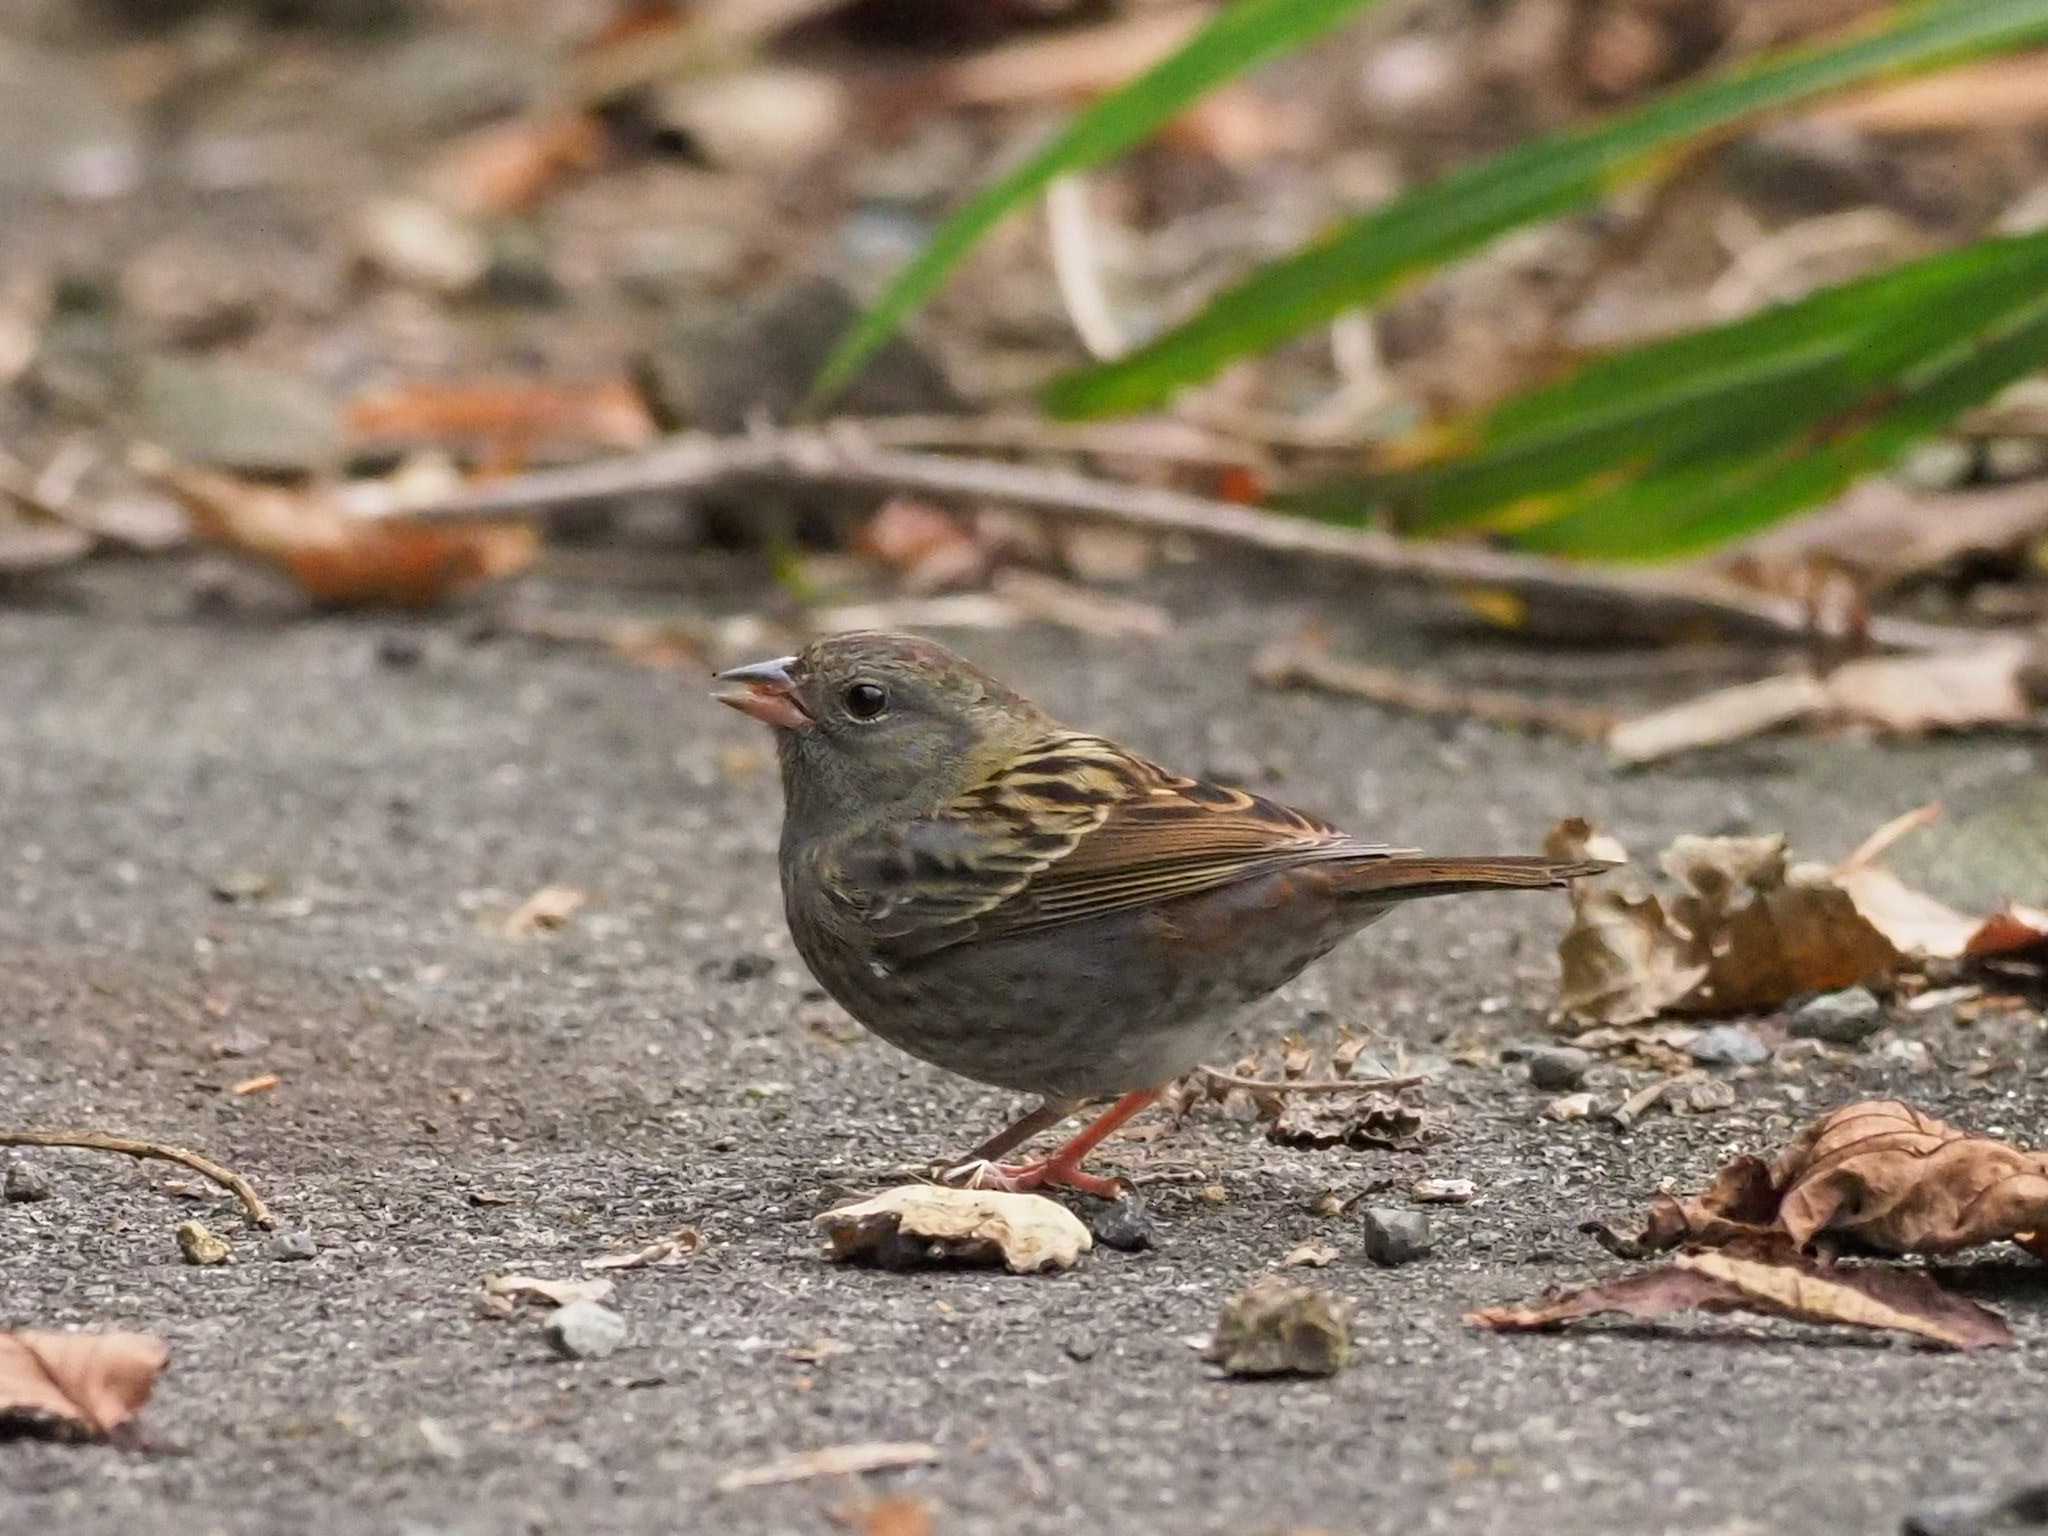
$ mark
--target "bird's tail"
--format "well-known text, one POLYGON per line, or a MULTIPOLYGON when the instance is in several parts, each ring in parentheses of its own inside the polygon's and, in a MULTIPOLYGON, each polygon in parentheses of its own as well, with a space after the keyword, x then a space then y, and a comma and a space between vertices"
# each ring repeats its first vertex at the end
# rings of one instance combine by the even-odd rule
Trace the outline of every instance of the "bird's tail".
POLYGON ((1560 861, 1538 856, 1396 856, 1361 862, 1345 870, 1340 887, 1344 894, 1380 904, 1444 895, 1504 889, 1565 888, 1572 880, 1596 874, 1612 866, 1597 860, 1560 861))

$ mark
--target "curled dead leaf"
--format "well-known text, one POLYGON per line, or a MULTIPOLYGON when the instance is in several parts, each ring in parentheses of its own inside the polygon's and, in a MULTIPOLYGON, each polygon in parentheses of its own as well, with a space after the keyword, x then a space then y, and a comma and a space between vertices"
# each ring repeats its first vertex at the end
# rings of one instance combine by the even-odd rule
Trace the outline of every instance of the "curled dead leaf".
POLYGON ((1643 1242, 1660 1249, 1686 1244, 1725 1244, 1775 1230, 1800 1247, 1827 1233, 1870 1249, 1893 1254, 1941 1254, 2048 1230, 2048 1156, 1959 1130, 1897 1101, 1868 1101, 1837 1109, 1809 1127, 1768 1166, 1756 1157, 1739 1157, 1724 1167, 1706 1193, 1682 1201, 1661 1195, 1651 1210, 1643 1242))
POLYGON ((168 1345, 153 1336, 121 1332, 71 1334, 25 1330, 0 1333, 0 1438, 12 1433, 104 1437, 130 1422, 146 1403, 169 1357, 168 1345))

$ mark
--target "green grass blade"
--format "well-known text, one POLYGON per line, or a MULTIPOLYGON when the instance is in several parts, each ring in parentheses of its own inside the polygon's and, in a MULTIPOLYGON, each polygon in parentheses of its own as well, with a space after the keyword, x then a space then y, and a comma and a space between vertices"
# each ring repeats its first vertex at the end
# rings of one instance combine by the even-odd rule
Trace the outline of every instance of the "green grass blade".
POLYGON ((1214 87, 1305 44, 1371 8, 1380 0, 1237 0, 1166 60, 1076 117, 1042 150, 980 193, 951 217, 841 342, 827 360, 812 388, 811 404, 822 404, 846 385, 872 355, 941 284, 952 269, 998 221, 1060 176, 1097 165, 1142 142, 1214 87))
POLYGON ((1755 531, 1844 490, 1858 478, 1887 466, 1907 447, 2011 383, 2048 364, 2048 276, 2025 304, 1997 315, 1996 324, 1967 338, 1909 377, 1870 416, 1816 448, 1801 442, 1776 454, 1688 476, 1676 484, 1652 479, 1613 495, 1594 498, 1569 515, 1536 528, 1518 540, 1523 546, 1562 555, 1623 560, 1660 560, 1696 554, 1755 531))
POLYGON ((1522 224, 1568 211, 1654 166, 1662 155, 1745 120, 1846 86, 2048 41, 2048 0, 1941 0, 1908 8, 1888 25, 1836 45, 1783 51, 1585 130, 1539 140, 1395 199, 1377 211, 1348 222, 1296 255, 1261 269, 1184 324, 1115 362, 1064 375, 1045 390, 1044 403, 1058 417, 1086 417, 1152 408, 1240 356, 1265 349, 1364 304, 1522 224))

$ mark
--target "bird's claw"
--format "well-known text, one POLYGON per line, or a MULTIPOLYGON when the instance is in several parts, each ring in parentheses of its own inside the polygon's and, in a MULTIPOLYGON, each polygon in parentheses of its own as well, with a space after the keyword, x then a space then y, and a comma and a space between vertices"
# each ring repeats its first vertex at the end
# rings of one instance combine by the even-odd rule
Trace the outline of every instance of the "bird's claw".
POLYGON ((987 1159, 975 1159, 939 1169, 936 1181, 949 1187, 1019 1193, 1065 1188, 1113 1202, 1129 1193, 1131 1187, 1122 1178, 1096 1176, 1052 1158, 1021 1164, 1007 1164, 987 1159))

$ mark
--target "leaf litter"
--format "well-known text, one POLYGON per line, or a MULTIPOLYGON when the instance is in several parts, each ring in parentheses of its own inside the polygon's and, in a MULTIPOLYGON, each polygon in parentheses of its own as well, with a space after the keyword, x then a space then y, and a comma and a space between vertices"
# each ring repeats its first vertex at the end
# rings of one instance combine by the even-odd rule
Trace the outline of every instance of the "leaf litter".
POLYGON ((169 1358, 168 1346, 156 1337, 132 1332, 66 1333, 24 1330, 0 1333, 0 1440, 15 1435, 102 1439, 122 1429, 142 1410, 169 1358))
POLYGON ((1671 1264, 1522 1304, 1471 1313, 1467 1321, 1498 1331, 1543 1330, 1608 1312, 1655 1320, 1685 1310, 1744 1311, 1793 1320, 1904 1333, 1960 1351, 2013 1344, 2013 1334, 1998 1313, 1943 1290, 1930 1273, 1881 1264, 1837 1265, 1836 1254, 1940 1255, 2007 1240, 2040 1257, 2048 1227, 2048 1155, 1954 1128, 1896 1100, 1846 1105, 1811 1124, 1771 1162, 1748 1154, 1729 1161, 1700 1196, 1656 1195, 1639 1237, 1621 1237, 1596 1222, 1586 1228, 1612 1252, 1633 1257, 1678 1250, 1671 1264))
POLYGON ((1885 985, 1926 970, 1930 962, 1986 958, 2048 944, 2048 912, 2014 904, 1984 917, 1969 917, 1910 887, 1876 861, 1890 843, 1932 820, 1939 808, 1926 807, 1893 821, 1837 866, 1793 862, 1783 836, 1679 837, 1661 855, 1660 866, 1677 891, 1660 895, 1614 840, 1580 819, 1560 823, 1545 844, 1552 858, 1609 858, 1618 866, 1572 885, 1573 920, 1560 943, 1560 1010, 1575 1021, 1597 1025, 1632 1025, 1668 1014, 1722 1014, 1773 1010, 1801 997, 1864 985, 1885 985))
POLYGON ((855 1204, 824 1212, 816 1221, 830 1241, 832 1257, 896 1270, 926 1264, 1000 1265, 1018 1274, 1070 1269, 1094 1243, 1086 1226, 1068 1208, 1037 1194, 908 1184, 855 1204))

